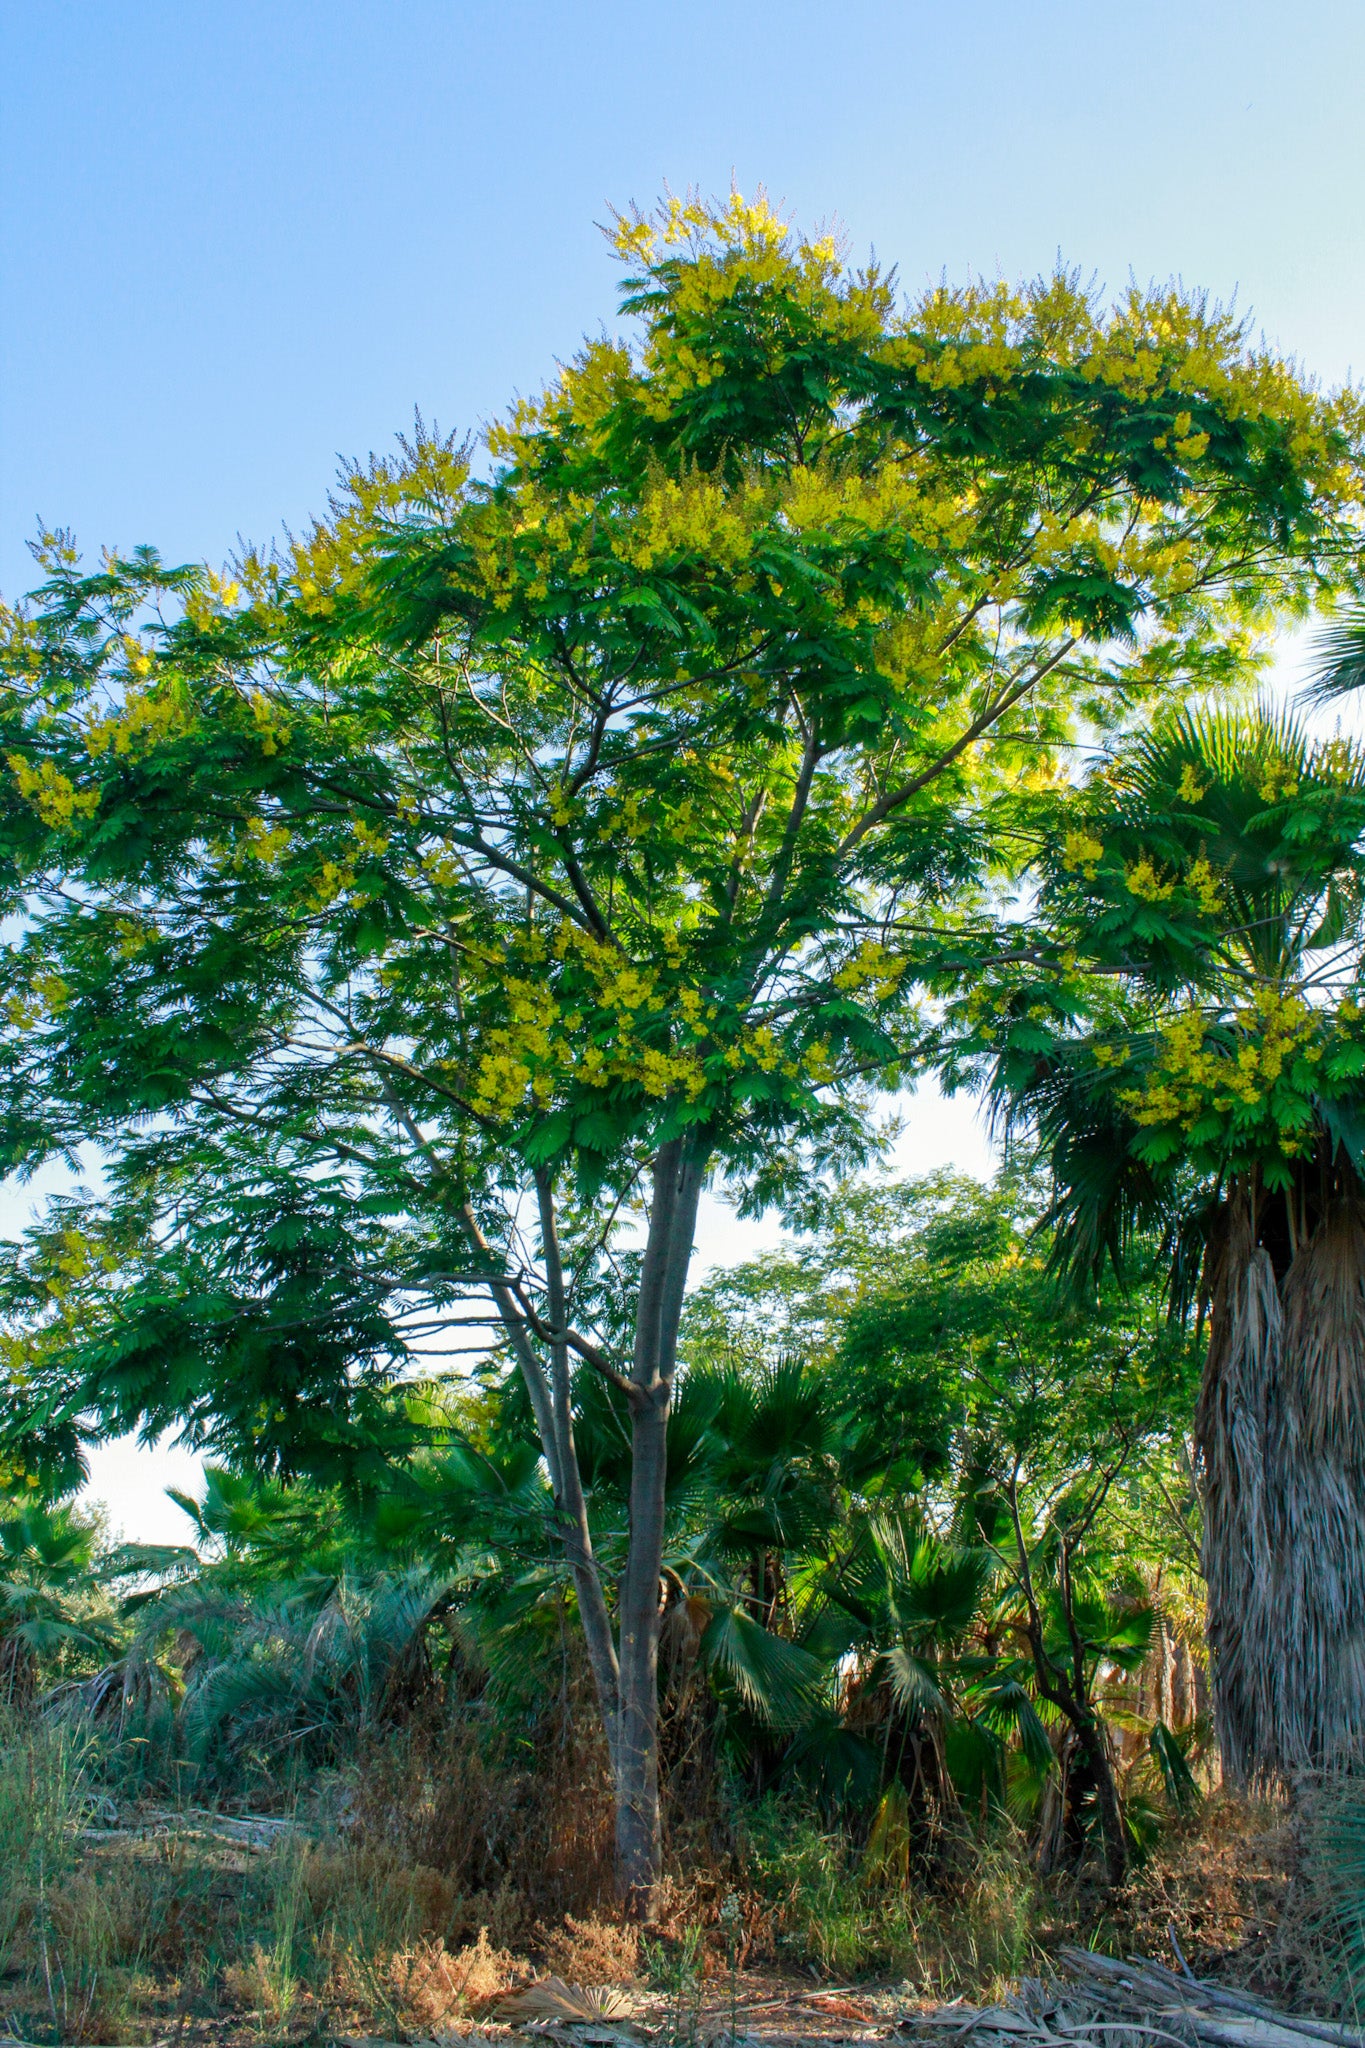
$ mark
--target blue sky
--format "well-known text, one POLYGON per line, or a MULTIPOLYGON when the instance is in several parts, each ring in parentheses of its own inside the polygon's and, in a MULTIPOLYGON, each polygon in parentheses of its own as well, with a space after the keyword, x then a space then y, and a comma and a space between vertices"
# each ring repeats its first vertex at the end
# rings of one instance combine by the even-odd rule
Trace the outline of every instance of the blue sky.
POLYGON ((29 577, 24 545, 38 516, 73 526, 86 546, 153 540, 172 556, 223 558, 238 532, 260 539, 322 504, 337 456, 385 445, 418 406, 447 426, 476 426, 613 315, 615 268, 595 227, 610 207, 674 188, 766 185, 808 224, 837 215, 857 256, 874 247, 913 287, 944 271, 1031 274, 1063 257, 1111 287, 1174 273, 1245 305, 1273 339, 1330 381, 1365 361, 1364 9, 1359 0, 1147 0, 1142 7, 1011 0, 645 4, 645 0, 234 0, 0 0, 0 591, 11 597, 29 577))
MULTIPOLYGON (((1032 275, 1062 259, 1111 289, 1174 275, 1239 303, 1273 342, 1330 383, 1365 365, 1364 5, 1361 0, 1148 0, 1141 7, 1060 0, 851 0, 658 7, 639 0, 238 0, 0 0, 0 593, 12 599, 31 576, 24 545, 40 518, 73 527, 87 550, 151 540, 172 558, 223 560, 240 534, 262 540, 322 506, 338 458, 385 446, 418 407, 444 427, 475 428, 613 317, 616 268, 597 229, 611 209, 673 190, 766 187, 807 226, 836 219, 856 260, 874 248, 912 290, 942 274, 1032 275)), ((121 1449, 105 1452, 94 1482, 130 1535, 181 1534, 159 1486, 193 1481, 192 1463, 121 1449)), ((912 1172, 949 1160, 982 1171, 990 1157, 967 1104, 944 1105, 930 1094, 913 1107, 897 1161, 912 1172)), ((741 1255, 764 1235, 713 1208, 704 1220, 699 1263, 741 1255)), ((32 1195, 0 1192, 0 1228, 22 1221, 32 1195)))

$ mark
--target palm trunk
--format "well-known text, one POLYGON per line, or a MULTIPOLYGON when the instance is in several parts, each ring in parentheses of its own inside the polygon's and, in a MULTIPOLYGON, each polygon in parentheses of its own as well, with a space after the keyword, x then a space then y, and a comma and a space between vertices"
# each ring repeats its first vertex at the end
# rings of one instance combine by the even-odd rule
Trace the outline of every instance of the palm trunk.
POLYGON ((1300 1228, 1281 1245, 1271 1235, 1280 1198, 1236 1189, 1225 1214, 1221 1240, 1211 1253, 1213 1321, 1198 1418, 1215 1719, 1226 1772, 1237 1782, 1261 1786, 1343 1762, 1365 1747, 1365 1210, 1354 1178, 1343 1187, 1339 1171, 1329 1198, 1313 1211, 1298 1189, 1293 1202, 1300 1228))
POLYGON ((1072 1720, 1092 1784, 1098 1818, 1107 1883, 1112 1889, 1122 1885, 1127 1869, 1127 1836, 1112 1763, 1103 1728, 1093 1716, 1087 1715, 1072 1720))
POLYGON ((1215 1724, 1224 1769, 1236 1782, 1250 1782, 1264 1775, 1255 1760, 1266 1756, 1275 1725, 1273 1675, 1262 1660, 1270 1623, 1267 1608, 1271 1577, 1266 1511, 1266 1412, 1272 1383, 1278 1378, 1284 1318, 1270 1253, 1256 1243, 1254 1194, 1239 1186, 1227 1204, 1208 1254, 1212 1308, 1209 1344, 1196 1420, 1196 1449, 1204 1507, 1203 1566, 1207 1589, 1207 1635, 1213 1684, 1215 1724))

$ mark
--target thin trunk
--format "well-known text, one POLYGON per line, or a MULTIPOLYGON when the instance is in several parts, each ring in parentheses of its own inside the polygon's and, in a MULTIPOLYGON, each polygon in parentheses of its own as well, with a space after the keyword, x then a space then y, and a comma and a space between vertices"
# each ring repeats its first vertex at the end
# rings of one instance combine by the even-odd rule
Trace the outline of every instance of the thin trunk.
POLYGON ((551 1328, 551 1410, 559 1468, 556 1498, 567 1561, 573 1574, 582 1624, 612 1766, 615 1774, 620 1701, 618 1665, 609 1612, 593 1545, 573 1430, 571 1380, 567 1339, 568 1311, 552 1184, 548 1173, 542 1171, 536 1178, 551 1328))
POLYGON ((1091 1778, 1099 1818, 1107 1881, 1112 1888, 1122 1883, 1127 1867, 1127 1838, 1107 1740, 1100 1721, 1091 1708, 1086 1675, 1086 1650, 1076 1617, 1070 1539, 1064 1536, 1059 1546, 1058 1586, 1072 1652, 1071 1705, 1066 1708, 1084 1753, 1091 1778))
MULTIPOLYGON (((1114 1888, 1123 1882, 1127 1867, 1127 1837, 1117 1785, 1103 1727, 1087 1703, 1066 1685, 1038 1642, 1032 1643, 1038 1693, 1066 1718, 1094 1793, 1107 1883, 1114 1888)), ((1064 1800, 1064 1811, 1071 1803, 1064 1800)))
MULTIPOLYGON (((610 1761, 615 1772, 619 1701, 617 1662, 606 1598, 592 1544, 572 1429, 566 1345, 552 1342, 552 1380, 548 1383, 541 1361, 527 1334, 525 1318, 509 1287, 493 1284, 492 1292, 530 1400, 560 1520, 560 1532, 573 1578, 610 1761)), ((553 1329, 563 1331, 566 1307, 552 1196, 548 1181, 543 1192, 538 1181, 543 1226, 548 1212, 550 1236, 545 1252, 553 1329)), ((472 1247, 491 1262, 493 1253, 468 1202, 460 1214, 472 1247)))
MULTIPOLYGON (((1069 1542, 1064 1538, 1059 1547, 1059 1591, 1073 1654, 1071 1675, 1049 1654, 1019 1507, 1017 1469, 1005 1492, 1010 1509, 1027 1615, 1026 1631, 1038 1692, 1067 1719, 1095 1795, 1107 1882, 1113 1888, 1122 1883, 1127 1868, 1127 1840, 1119 1795, 1103 1727, 1091 1705, 1086 1681, 1084 1645, 1075 1620, 1069 1542)), ((1091 1497, 1097 1505, 1101 1493, 1091 1497)))
MULTIPOLYGON (((572 1571, 615 1781, 618 1884, 627 1907, 638 1916, 648 1913, 661 1869, 657 1680, 667 1476, 667 1435, 680 1319, 710 1141, 698 1130, 663 1146, 654 1163, 649 1229, 641 1272, 629 1393, 633 1433, 627 1559, 620 1586, 617 1649, 592 1539, 573 1433, 567 1295, 550 1177, 536 1175, 549 1316, 537 1334, 549 1340, 549 1376, 528 1334, 528 1314, 509 1284, 489 1283, 530 1397, 556 1500, 565 1554, 572 1571)), ((471 1243, 484 1257, 491 1251, 468 1204, 461 1215, 471 1243)))
POLYGON ((619 1718, 617 1745, 617 1869, 624 1903, 638 1917, 648 1913, 662 1867, 658 1766, 657 1664, 661 1610, 660 1587, 664 1545, 667 1466, 667 1428, 676 1359, 677 1337, 705 1167, 705 1149, 698 1135, 664 1145, 655 1161, 649 1229, 641 1275, 632 1370, 632 1461, 628 1554, 620 1591, 619 1718))

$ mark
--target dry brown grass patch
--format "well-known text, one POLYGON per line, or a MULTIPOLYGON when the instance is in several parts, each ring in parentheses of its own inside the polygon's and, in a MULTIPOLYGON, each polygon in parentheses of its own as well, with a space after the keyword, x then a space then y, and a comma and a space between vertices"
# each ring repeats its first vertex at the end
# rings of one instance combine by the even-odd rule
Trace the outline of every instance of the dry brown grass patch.
POLYGON ((474 1942, 450 1952, 441 1938, 422 1941, 389 1956, 383 1974, 397 2014, 410 2029, 431 2031, 445 2026, 453 2019, 471 2016, 500 1998, 532 1974, 527 1964, 514 1958, 508 1950, 492 1947, 485 1927, 474 1942))
POLYGON ((1125 1889, 1106 1943, 1118 1952, 1144 1955, 1178 1967, 1170 1936, 1172 1932, 1194 1971, 1273 1994, 1283 1973, 1274 1956, 1296 1856, 1286 1807, 1221 1790, 1186 1821, 1171 1828, 1125 1889))
POLYGON ((635 1928, 595 1916, 580 1918, 566 1913, 562 1925, 544 1933, 541 1944, 549 1971, 568 1982, 585 1986, 632 1984, 636 1980, 639 1961, 639 1932, 635 1928))

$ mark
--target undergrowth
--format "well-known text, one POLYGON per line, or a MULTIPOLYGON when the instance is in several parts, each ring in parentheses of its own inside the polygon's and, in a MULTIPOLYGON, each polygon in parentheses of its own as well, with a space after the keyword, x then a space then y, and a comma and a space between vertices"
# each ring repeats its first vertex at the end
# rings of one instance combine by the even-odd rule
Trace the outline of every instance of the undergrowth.
POLYGON ((768 1907, 775 1953, 796 1963, 812 1962, 839 1978, 878 1975, 901 1979, 912 1994, 926 1998, 951 1997, 968 1989, 997 1988, 1036 1960, 1040 1892, 1021 1837, 1003 1817, 967 1844, 943 1844, 933 1869, 889 1869, 844 1829, 827 1825, 815 1812, 776 1799, 759 1804, 745 1822, 745 1861, 752 1884, 768 1907))
POLYGON ((10 1717, 0 1730, 0 2027, 32 2043, 138 2042, 185 2030, 244 2041, 348 2033, 423 2038, 480 2018, 527 1978, 551 1972, 573 1985, 650 1987, 681 2039, 707 1999, 734 2002, 753 1971, 889 1984, 911 1999, 993 1998, 1069 1939, 1172 1959, 1171 1931, 1196 1968, 1334 2010, 1350 2008, 1356 1987, 1323 1962, 1360 1944, 1365 1803, 1356 1794, 1317 1792, 1291 1827, 1283 1811, 1218 1796, 1165 1834, 1120 1896, 1037 1876, 1027 1837, 1005 1818, 941 1825, 933 1841, 897 1854, 789 1795, 748 1802, 723 1851, 674 1862, 655 1927, 624 1927, 609 1903, 610 1804, 599 1755, 565 1729, 540 1770, 485 1752, 461 1732, 410 1726, 277 1819, 260 1846, 227 1837, 210 1812, 111 1804, 102 1738, 83 1725, 10 1717))

